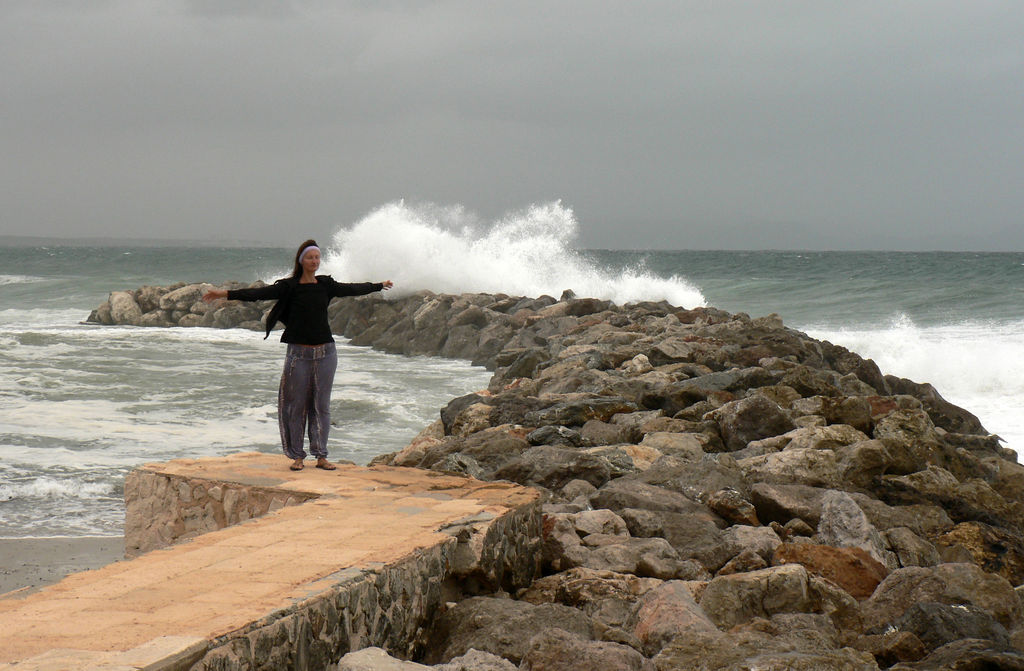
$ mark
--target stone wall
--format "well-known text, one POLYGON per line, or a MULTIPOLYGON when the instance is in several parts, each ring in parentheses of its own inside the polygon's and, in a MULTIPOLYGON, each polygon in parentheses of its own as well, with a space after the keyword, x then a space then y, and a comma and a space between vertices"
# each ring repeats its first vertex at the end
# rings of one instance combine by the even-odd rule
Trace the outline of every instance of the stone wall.
POLYGON ((302 503, 317 497, 312 493, 181 476, 155 471, 143 467, 133 471, 126 477, 124 494, 126 507, 125 538, 126 555, 132 557, 273 512, 283 507, 302 503))
POLYGON ((472 519, 450 527, 451 538, 415 552, 396 563, 368 568, 354 568, 342 571, 322 581, 330 585, 291 607, 277 612, 241 630, 211 641, 205 655, 193 664, 181 668, 193 671, 274 671, 281 669, 318 670, 332 668, 346 652, 378 646, 399 657, 409 659, 422 655, 432 619, 442 610, 453 589, 461 590, 470 585, 492 590, 500 584, 511 591, 528 585, 539 572, 540 507, 535 502, 489 520, 472 519))
MULTIPOLYGON (((512 593, 529 585, 540 574, 541 512, 539 497, 509 508, 489 508, 467 518, 454 520, 437 531, 448 536, 431 545, 417 549, 396 561, 344 569, 311 584, 308 596, 243 628, 201 644, 189 639, 154 667, 166 671, 225 671, 295 669, 308 670, 333 669, 343 654, 368 647, 380 647, 399 657, 412 658, 422 654, 433 618, 444 609, 446 603, 469 594, 506 590, 512 593)), ((265 484, 241 475, 235 483, 221 478, 168 472, 157 463, 136 469, 126 479, 126 548, 134 556, 320 497, 319 493, 289 489, 285 483, 268 478, 265 484)))

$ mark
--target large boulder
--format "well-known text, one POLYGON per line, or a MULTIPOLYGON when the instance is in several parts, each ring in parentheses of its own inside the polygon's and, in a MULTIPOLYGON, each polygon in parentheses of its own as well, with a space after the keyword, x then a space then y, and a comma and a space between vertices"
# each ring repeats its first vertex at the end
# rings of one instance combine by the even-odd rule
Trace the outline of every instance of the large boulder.
POLYGON ((115 291, 110 293, 109 300, 111 321, 115 324, 128 325, 137 325, 142 317, 142 311, 136 302, 131 292, 123 291, 115 291))
POLYGON ((627 509, 639 509, 689 514, 724 526, 724 522, 706 506, 678 492, 662 487, 649 484, 633 476, 627 476, 606 482, 590 499, 590 504, 595 508, 606 508, 617 512, 627 509))
POLYGON ((190 284, 164 294, 159 300, 158 307, 163 310, 189 312, 196 303, 201 301, 201 297, 205 291, 211 288, 210 285, 196 284, 190 284))
POLYGON ((549 446, 536 446, 528 449, 511 459, 493 472, 494 479, 503 479, 525 485, 538 485, 551 489, 559 489, 571 480, 579 479, 590 483, 596 487, 601 487, 611 478, 612 468, 608 460, 597 455, 575 449, 549 446))
POLYGON ((749 442, 783 434, 796 428, 789 416, 778 404, 764 396, 756 394, 736 401, 727 403, 708 415, 718 424, 723 441, 727 450, 734 451, 745 448, 749 442))
POLYGON ((343 655, 337 667, 337 671, 429 671, 432 667, 409 661, 399 660, 389 655, 384 649, 377 647, 369 647, 343 655))
POLYGON ((794 519, 799 519, 812 527, 817 527, 821 516, 822 503, 827 490, 812 486, 793 484, 772 484, 759 482, 750 487, 750 499, 756 510, 759 520, 763 523, 777 522, 784 525, 794 519))
POLYGON ((865 599, 871 596, 878 585, 889 574, 886 568, 862 549, 854 547, 836 547, 806 543, 778 545, 771 560, 776 565, 799 564, 805 567, 809 572, 822 577, 836 584, 853 597, 859 599, 865 599))
POLYGON ((652 659, 658 671, 742 671, 760 669, 775 671, 878 671, 878 665, 869 653, 849 648, 828 645, 812 632, 801 631, 793 632, 776 629, 773 617, 764 631, 749 629, 740 629, 727 635, 720 632, 682 631, 652 659))
POLYGON ((547 408, 526 413, 524 420, 525 424, 538 427, 545 425, 582 426, 588 421, 594 419, 606 421, 616 414, 633 412, 639 409, 636 404, 621 398, 592 396, 592 397, 562 402, 547 408))
POLYGON ((586 640, 567 632, 559 627, 549 630, 540 632, 531 639, 519 667, 519 671, 576 671, 580 669, 613 669, 623 671, 655 671, 654 665, 635 649, 615 642, 586 640))
POLYGON ((884 539, 852 497, 844 491, 829 490, 823 497, 821 516, 818 525, 818 537, 823 544, 839 547, 859 547, 880 563, 892 569, 897 568, 897 561, 894 555, 887 550, 884 539))
POLYGON ((914 603, 929 601, 950 605, 974 606, 990 614, 1008 630, 1012 631, 1022 623, 1022 605, 1010 583, 1000 576, 986 572, 973 564, 947 564, 930 567, 908 567, 894 571, 880 583, 871 598, 862 604, 865 621, 881 624, 895 622, 914 603))
POLYGON ((488 597, 472 597, 456 604, 436 618, 426 649, 423 662, 430 664, 446 662, 473 649, 489 652, 518 664, 529 650, 530 642, 537 634, 559 628, 586 640, 592 640, 594 625, 592 619, 579 610, 559 604, 544 604, 536 605, 521 601, 488 597))
POLYGON ((891 671, 973 671, 977 670, 1024 671, 1024 654, 1017 650, 985 639, 964 639, 951 642, 937 649, 919 661, 902 663, 889 667, 891 671))
POLYGON ((960 639, 986 639, 1001 647, 1010 647, 1010 637, 1006 629, 989 613, 974 606, 964 605, 951 605, 934 602, 920 602, 914 604, 899 618, 891 625, 898 630, 913 633, 924 645, 927 650, 931 651, 944 645, 960 639))
POLYGON ((724 490, 731 490, 743 495, 747 492, 748 486, 741 469, 735 460, 729 454, 706 454, 696 461, 689 461, 671 456, 664 456, 656 460, 635 479, 643 482, 677 492, 695 500, 705 500, 713 493, 724 490))
POLYGON ((766 618, 778 613, 811 612, 813 602, 808 585, 808 575, 805 568, 798 564, 788 564, 750 572, 715 577, 706 587, 699 601, 701 607, 707 615, 719 628, 726 629, 759 617, 766 618))
POLYGON ((801 484, 814 487, 836 488, 843 485, 838 459, 832 450, 805 448, 803 449, 790 449, 765 455, 739 459, 738 463, 748 481, 789 484, 801 484))
POLYGON ((936 537, 934 541, 937 554, 957 552, 966 552, 974 563, 985 568, 989 572, 999 574, 1014 585, 1024 584, 1024 539, 1017 533, 982 523, 972 521, 959 524, 947 532, 936 537))
POLYGON ((636 604, 636 608, 630 620, 630 629, 643 646, 646 655, 654 655, 682 631, 718 632, 716 626, 708 617, 694 599, 689 587, 683 581, 669 581, 645 593, 636 604))

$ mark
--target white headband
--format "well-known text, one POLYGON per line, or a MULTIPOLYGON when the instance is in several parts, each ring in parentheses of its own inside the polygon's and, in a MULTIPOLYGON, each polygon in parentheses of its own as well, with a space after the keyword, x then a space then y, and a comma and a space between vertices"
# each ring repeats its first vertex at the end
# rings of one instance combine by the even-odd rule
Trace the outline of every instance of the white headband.
POLYGON ((315 245, 310 245, 303 249, 300 253, 298 259, 299 263, 301 263, 306 253, 311 250, 315 250, 320 251, 319 247, 315 245))

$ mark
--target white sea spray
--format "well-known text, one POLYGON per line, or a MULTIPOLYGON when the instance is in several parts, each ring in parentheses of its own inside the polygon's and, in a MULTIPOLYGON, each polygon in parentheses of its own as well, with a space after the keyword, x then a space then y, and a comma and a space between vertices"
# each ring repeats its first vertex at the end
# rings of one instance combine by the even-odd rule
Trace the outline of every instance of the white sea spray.
POLYGON ((574 248, 579 226, 572 211, 557 202, 534 205, 485 224, 460 206, 412 206, 398 201, 380 207, 350 227, 337 230, 325 255, 324 269, 347 281, 393 279, 397 294, 425 289, 441 293, 484 292, 529 296, 551 295, 557 298, 566 289, 577 295, 612 300, 618 304, 643 300, 665 300, 682 307, 693 308, 707 303, 697 287, 678 275, 660 277, 641 266, 614 272, 596 265, 574 248))

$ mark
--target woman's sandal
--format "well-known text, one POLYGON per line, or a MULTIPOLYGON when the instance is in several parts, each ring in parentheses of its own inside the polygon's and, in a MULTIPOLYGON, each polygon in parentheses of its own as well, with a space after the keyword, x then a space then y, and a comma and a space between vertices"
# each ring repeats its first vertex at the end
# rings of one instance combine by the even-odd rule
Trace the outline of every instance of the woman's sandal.
POLYGON ((317 459, 316 468, 326 470, 336 470, 337 466, 331 463, 323 458, 317 459))
POLYGON ((296 459, 290 466, 290 470, 295 471, 299 471, 303 470, 304 466, 304 461, 300 459, 296 459))

